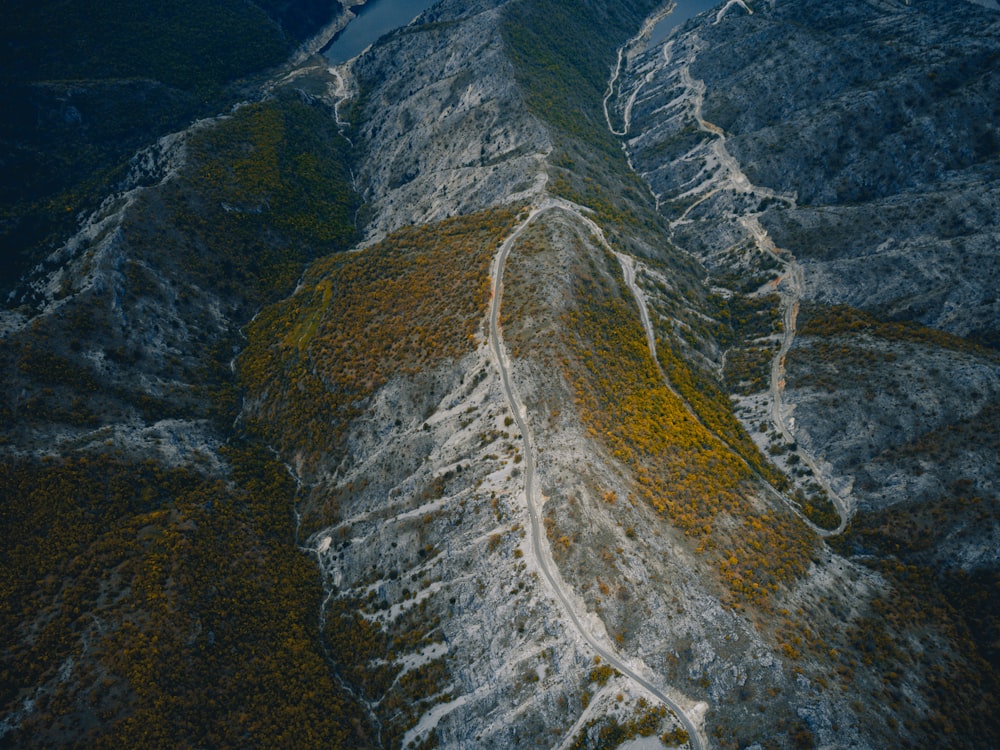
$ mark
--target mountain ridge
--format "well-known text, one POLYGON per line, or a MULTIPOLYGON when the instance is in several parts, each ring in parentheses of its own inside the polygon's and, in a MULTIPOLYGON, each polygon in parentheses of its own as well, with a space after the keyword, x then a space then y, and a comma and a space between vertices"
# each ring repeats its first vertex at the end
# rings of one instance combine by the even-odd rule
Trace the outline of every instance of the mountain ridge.
MULTIPOLYGON (((980 343, 886 315, 878 305, 846 306, 815 293, 820 262, 797 252, 790 218, 810 215, 781 159, 727 118, 740 58, 759 32, 784 19, 834 12, 818 3, 754 3, 692 20, 656 49, 640 52, 643 22, 657 7, 519 0, 465 4, 446 0, 342 67, 312 57, 253 101, 187 135, 172 177, 106 209, 122 216, 80 243, 71 266, 40 269, 38 295, 5 333, 4 472, 4 593, 7 599, 2 743, 131 742, 281 746, 314 740, 336 746, 616 747, 639 735, 686 747, 918 746, 935 740, 968 746, 995 735, 993 666, 996 498, 989 468, 997 357, 980 343), (832 514, 852 515, 845 533, 823 537, 832 514), (901 504, 890 496, 917 484, 925 494, 901 504), (158 657, 170 665, 159 681, 143 682, 158 657), (70 537, 72 545, 46 546, 47 528, 70 537)), ((862 19, 908 12, 899 4, 848 3, 862 19)), ((757 86, 792 63, 777 50, 757 86)), ((957 21, 939 39, 961 39, 957 21)))

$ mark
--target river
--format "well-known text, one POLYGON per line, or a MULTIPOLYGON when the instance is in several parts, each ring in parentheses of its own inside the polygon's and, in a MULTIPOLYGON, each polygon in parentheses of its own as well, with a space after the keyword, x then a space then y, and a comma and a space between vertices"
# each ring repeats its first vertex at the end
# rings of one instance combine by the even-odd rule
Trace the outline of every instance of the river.
POLYGON ((702 12, 722 5, 722 0, 676 0, 676 6, 674 10, 654 27, 649 42, 651 44, 657 44, 663 41, 675 28, 696 15, 702 12))
MULTIPOLYGON (((324 51, 325 56, 335 65, 354 57, 382 36, 408 23, 434 4, 435 0, 369 0, 357 10, 358 15, 330 44, 324 51)), ((672 30, 699 13, 721 5, 721 0, 677 0, 675 10, 653 29, 650 43, 655 44, 664 40, 672 30)))
POLYGON ((436 0, 370 0, 356 10, 358 16, 347 25, 324 50, 323 54, 334 64, 340 64, 356 56, 368 46, 387 33, 407 24, 436 2, 436 0))

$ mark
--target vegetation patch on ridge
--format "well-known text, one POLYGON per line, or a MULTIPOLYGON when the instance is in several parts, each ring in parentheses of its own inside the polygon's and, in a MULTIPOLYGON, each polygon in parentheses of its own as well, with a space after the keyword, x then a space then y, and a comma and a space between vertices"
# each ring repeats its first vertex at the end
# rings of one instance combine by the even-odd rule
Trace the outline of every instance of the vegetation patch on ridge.
POLYGON ((514 226, 515 209, 497 209, 415 228, 404 228, 364 252, 333 256, 314 263, 295 295, 263 310, 248 329, 249 344, 239 361, 239 377, 247 392, 253 428, 288 455, 299 451, 310 462, 339 449, 350 420, 362 412, 364 400, 395 374, 414 374, 440 360, 459 357, 472 350, 489 301, 489 265, 497 246, 514 226))
MULTIPOLYGON (((761 510, 753 499, 755 476, 732 450, 702 425, 662 379, 649 352, 643 330, 615 258, 578 240, 572 251, 573 265, 567 272, 573 286, 561 318, 560 348, 550 351, 574 395, 576 406, 591 435, 605 445, 610 454, 630 469, 640 495, 688 536, 697 552, 710 559, 732 597, 732 601, 762 603, 783 583, 802 575, 809 564, 816 541, 804 525, 790 513, 761 510)), ((517 289, 508 285, 510 297, 518 298, 517 289)))
POLYGON ((827 306, 807 303, 802 305, 799 316, 799 334, 805 336, 831 337, 843 334, 867 334, 888 340, 932 345, 951 350, 976 354, 996 360, 1000 358, 995 351, 974 341, 910 321, 884 321, 865 311, 844 305, 827 306))
POLYGON ((759 511, 748 498, 750 474, 742 461, 691 416, 685 404, 661 381, 649 355, 638 323, 622 299, 603 295, 589 282, 583 282, 577 299, 588 300, 587 306, 570 313, 565 320, 573 359, 564 361, 564 373, 575 389, 578 407, 585 422, 617 458, 632 469, 643 497, 694 540, 697 550, 710 556, 734 597, 760 603, 782 583, 804 574, 815 543, 800 522, 789 514, 759 511))
POLYGON ((292 92, 282 92, 273 100, 240 108, 231 118, 196 135, 189 146, 190 162, 184 183, 165 189, 171 212, 169 226, 156 226, 157 236, 144 235, 151 244, 179 229, 186 236, 178 248, 180 262, 203 280, 240 296, 250 296, 253 303, 263 303, 289 291, 302 271, 303 264, 314 257, 345 249, 358 235, 353 220, 359 202, 350 185, 348 142, 338 134, 332 111, 323 106, 307 104, 292 92))

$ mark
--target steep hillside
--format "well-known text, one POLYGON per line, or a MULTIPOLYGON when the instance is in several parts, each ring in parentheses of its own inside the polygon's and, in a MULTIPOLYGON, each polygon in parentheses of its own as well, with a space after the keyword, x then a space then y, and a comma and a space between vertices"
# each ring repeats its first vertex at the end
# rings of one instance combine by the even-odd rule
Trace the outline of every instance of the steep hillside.
MULTIPOLYGON (((9 386, 0 399, 0 592, 5 600, 0 678, 0 745, 453 748, 856 748, 997 746, 997 399, 995 205, 996 10, 935 2, 726 2, 647 50, 646 38, 663 11, 653 0, 444 0, 349 63, 293 58, 276 76, 245 85, 247 102, 138 149, 121 186, 72 232, 45 222, 57 249, 18 281, 0 320, 0 367, 9 386)), ((218 57, 193 88, 227 97, 234 77, 287 58, 320 6, 256 4, 198 10, 235 16, 258 46, 218 57)), ((186 76, 193 43, 161 75, 186 76)), ((79 65, 127 65, 107 50, 79 65)), ((181 54, 166 40, 145 50, 153 58, 181 54)))
POLYGON ((233 427, 240 405, 229 362, 242 343, 240 329, 261 305, 289 293, 308 258, 342 249, 353 237, 354 198, 349 190, 344 141, 327 106, 301 96, 310 86, 322 92, 329 82, 321 74, 262 102, 160 141, 137 158, 129 189, 110 198, 48 263, 22 282, 16 308, 3 312, 0 363, 7 384, 2 403, 2 543, 3 647, 0 668, 0 745, 7 746, 286 746, 300 742, 354 748, 371 742, 355 701, 329 666, 319 635, 318 614, 323 592, 314 566, 296 550, 293 510, 296 487, 281 464, 233 427))
MULTIPOLYGON (((994 597, 998 525, 996 410, 1000 361, 995 348, 1000 319, 996 305, 996 173, 1000 152, 996 139, 998 13, 968 3, 739 3, 702 16, 660 45, 632 58, 611 102, 614 126, 625 132, 630 159, 646 180, 670 226, 670 238, 705 262, 720 293, 742 305, 774 300, 779 326, 744 331, 715 362, 740 400, 740 416, 811 501, 802 508, 822 525, 830 502, 854 516, 846 532, 831 541, 834 548, 888 575, 893 606, 907 610, 912 635, 947 615, 943 632, 963 656, 966 691, 959 703, 942 705, 922 731, 951 733, 951 741, 976 746, 978 731, 993 732, 995 676, 983 660, 995 661, 995 615, 971 605, 994 597)), ((874 650, 888 670, 915 657, 894 638, 874 650)))
POLYGON ((261 82, 263 72, 284 63, 292 52, 343 13, 340 3, 324 0, 242 2, 238 0, 125 2, 120 1, 64 0, 57 2, 4 2, 0 44, 0 107, 5 113, 0 123, 0 291, 5 297, 20 275, 47 256, 108 193, 119 189, 127 179, 132 155, 167 133, 184 128, 195 119, 213 115, 252 95, 261 82))
MULTIPOLYGON (((735 386, 751 397, 790 361, 782 349, 795 343, 793 301, 785 288, 765 288, 786 262, 776 253, 742 261, 764 229, 710 215, 694 236, 706 244, 726 232, 745 232, 746 247, 723 245, 718 259, 678 251, 686 237, 656 214, 667 202, 651 198, 633 174, 601 112, 605 71, 616 57, 605 41, 613 25, 594 8, 527 3, 459 8, 444 3, 340 72, 358 91, 351 113, 366 156, 357 181, 370 203, 369 250, 381 257, 383 237, 404 250, 417 239, 390 234, 399 226, 468 213, 483 205, 527 201, 530 207, 497 257, 493 308, 501 324, 438 364, 361 367, 378 375, 361 399, 343 385, 332 389, 357 409, 338 449, 320 457, 289 445, 286 455, 309 481, 308 521, 341 619, 360 600, 382 643, 410 643, 411 654, 383 644, 347 665, 364 685, 364 667, 439 664, 437 707, 418 708, 405 724, 385 727, 409 740, 506 746, 538 744, 539 733, 560 727, 565 744, 622 737, 623 717, 609 714, 602 698, 572 721, 582 704, 607 693, 589 675, 575 688, 564 679, 568 654, 579 665, 625 653, 638 667, 622 674, 612 689, 661 701, 682 723, 691 743, 745 744, 767 736, 784 745, 844 742, 874 747, 903 735, 918 744, 959 719, 959 701, 942 705, 933 723, 925 723, 926 700, 904 707, 895 697, 901 688, 928 696, 941 687, 936 672, 947 664, 976 706, 990 689, 959 616, 945 605, 930 613, 906 586, 896 591, 892 569, 869 570, 835 555, 818 538, 843 526, 852 507, 812 452, 779 440, 786 422, 759 429, 771 402, 759 399, 758 416, 737 421, 725 391, 735 386), (925 657, 906 645, 918 630, 939 644, 925 657), (869 656, 866 640, 874 630, 884 633, 877 660, 869 656), (885 699, 883 706, 856 701, 860 690, 885 699), (419 603, 423 626, 401 617, 419 603), (484 631, 486 613, 500 613, 484 631), (521 617, 505 614, 514 601, 521 617)), ((260 329, 276 372, 308 361, 312 386, 296 386, 311 403, 324 403, 322 380, 380 350, 388 355, 403 343, 382 324, 378 305, 366 304, 375 338, 352 346, 324 366, 315 337, 333 312, 339 273, 308 280, 296 302, 260 329)), ((299 413, 274 381, 253 413, 299 413)), ((436 306, 409 313, 415 335, 425 336, 448 310, 436 306)), ((377 724, 396 678, 365 686, 377 724)), ((345 411, 306 443, 313 452, 339 433, 345 411)), ((410 253, 427 253, 449 224, 433 225, 410 253)), ((629 79, 622 77, 617 104, 629 109, 629 79)), ((780 190, 764 188, 756 202, 783 199, 780 190)), ((748 179, 729 154, 730 179, 748 179)), ((986 720, 980 707, 962 732, 986 720)), ((640 39, 625 56, 639 61, 640 39)))

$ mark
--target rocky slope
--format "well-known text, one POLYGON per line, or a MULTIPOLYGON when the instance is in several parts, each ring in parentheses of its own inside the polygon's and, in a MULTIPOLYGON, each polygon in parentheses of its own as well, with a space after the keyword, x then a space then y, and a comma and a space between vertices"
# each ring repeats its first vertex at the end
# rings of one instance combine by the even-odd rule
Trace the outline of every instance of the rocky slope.
MULTIPOLYGON (((720 294, 762 300, 777 291, 782 329, 748 330, 716 363, 741 397, 738 413, 806 493, 819 491, 858 515, 833 546, 862 560, 887 556, 929 581, 966 621, 976 645, 968 654, 995 661, 995 618, 966 606, 985 597, 996 576, 997 494, 995 413, 997 400, 996 211, 998 150, 995 135, 997 14, 969 3, 787 3, 733 4, 694 20, 664 44, 634 57, 612 103, 612 122, 625 133, 630 160, 647 181, 671 227, 670 237, 704 261, 720 294)), ((897 592, 913 585, 892 575, 897 592)), ((993 689, 977 676, 977 695, 993 689)))
MULTIPOLYGON (((544 209, 526 223, 508 257, 501 321, 529 436, 518 439, 498 391, 496 366, 481 370, 483 355, 446 364, 433 381, 389 381, 387 403, 376 392, 332 464, 305 465, 312 499, 304 518, 320 526, 311 536, 340 603, 366 597, 386 633, 413 626, 393 623, 411 599, 421 602, 431 632, 440 627, 446 646, 422 646, 441 661, 439 708, 427 708, 406 739, 505 746, 538 744, 540 733, 564 726, 563 744, 584 728, 595 739, 612 718, 592 711, 567 723, 591 673, 567 693, 566 658, 585 666, 589 647, 540 572, 542 558, 555 561, 575 611, 589 613, 585 629, 640 665, 691 717, 704 717, 702 742, 747 744, 765 737, 784 743, 880 744, 904 726, 911 742, 943 730, 938 717, 964 722, 955 703, 938 709, 929 696, 903 707, 894 695, 933 695, 936 670, 944 664, 971 678, 971 696, 982 699, 981 664, 965 639, 951 644, 946 633, 964 625, 953 610, 930 617, 877 566, 872 570, 830 553, 789 509, 822 520, 857 503, 842 475, 829 470, 830 455, 804 443, 789 453, 778 437, 788 429, 787 407, 776 401, 783 419, 766 433, 756 429, 777 398, 760 398, 745 431, 727 421, 725 401, 713 400, 712 370, 727 357, 726 345, 754 332, 769 353, 781 341, 781 317, 803 294, 732 296, 722 283, 765 285, 788 260, 779 255, 747 256, 766 230, 750 213, 731 214, 728 209, 770 202, 798 205, 781 184, 746 198, 747 175, 734 155, 713 152, 736 196, 707 186, 703 224, 670 226, 672 240, 699 255, 718 280, 714 291, 702 288, 698 267, 657 238, 656 220, 628 221, 652 210, 641 194, 607 189, 630 184, 622 166, 603 150, 608 134, 593 97, 586 105, 517 66, 523 59, 554 54, 551 47, 507 34, 510 70, 487 31, 504 14, 486 6, 453 11, 446 3, 355 62, 365 151, 375 156, 358 174, 374 214, 368 230, 374 242, 395 227, 519 198, 544 209), (533 499, 520 494, 525 450, 535 452, 546 538, 534 546, 527 521, 533 499), (638 294, 630 293, 625 274, 636 262, 610 253, 587 210, 593 208, 619 247, 640 253, 638 294), (511 549, 511 557, 455 552, 442 516, 461 519, 461 537, 488 541, 487 551, 511 549), (500 612, 491 627, 511 658, 468 649, 466 634, 483 634, 485 612, 500 612), (464 89, 453 71, 473 50, 485 50, 490 72, 464 89), (498 139, 497 101, 505 101, 500 162, 475 166, 476 148, 498 139), (831 680, 887 698, 885 708, 861 705, 830 686, 831 680), (482 480, 496 512, 468 528, 469 512, 486 498, 468 492, 482 480), (751 431, 792 476, 791 492, 746 434, 751 431), (503 636, 511 596, 525 598, 512 622, 535 639, 503 636), (488 446, 499 432, 514 468, 500 483, 493 462, 505 455, 488 446), (688 426, 667 434, 630 419, 638 412, 688 426), (918 657, 907 644, 918 627, 938 644, 930 656, 918 657), (569 116, 531 98, 533 85, 570 106, 569 116), (673 462, 694 484, 687 487, 649 469, 673 462), (372 563, 390 537, 403 567, 372 563), (873 628, 887 639, 876 660, 862 656, 873 628), (553 663, 538 667, 532 650, 552 637, 553 663), (653 318, 646 347, 638 304, 648 304, 653 318), (622 338, 598 340, 592 323, 622 330, 622 338), (491 396, 485 401, 466 385, 481 374, 491 396), (466 591, 470 574, 479 587, 479 608, 466 591), (779 486, 778 492, 756 485, 755 472, 779 486), (328 528, 317 514, 333 511, 338 522, 328 528), (557 206, 543 201, 554 193, 572 200, 557 206), (934 721, 921 724, 920 712, 935 706, 934 721), (595 178, 592 157, 610 164, 595 178), (662 393, 651 384, 658 377, 668 380, 662 393), (419 517, 425 520, 420 535, 410 529, 419 517), (906 614, 888 616, 886 601, 906 614), (516 83, 527 96, 519 109, 516 83), (508 527, 517 546, 504 546, 508 527), (762 549, 784 550, 766 560, 762 549), (436 476, 440 490, 426 492, 436 476)), ((611 106, 630 107, 632 135, 646 99, 631 100, 628 77, 611 106)), ((692 80, 686 101, 698 107, 706 95, 692 80)), ((413 658, 390 650, 397 675, 413 658)), ((387 698, 375 690, 369 700, 376 718, 387 698)), ((649 81, 650 70, 636 57, 636 81, 649 81)), ((311 353, 311 369, 322 372, 324 359, 311 353)), ((526 5, 502 8, 510 19, 526 5)))
POLYGON ((125 180, 57 251, 21 279, 1 315, 0 363, 8 386, 2 400, 2 562, 0 580, 4 598, 0 736, 2 746, 93 746, 242 745, 250 735, 263 746, 289 744, 293 724, 308 725, 307 742, 358 747, 368 743, 353 700, 324 660, 316 623, 322 592, 315 569, 294 547, 293 482, 263 448, 241 439, 233 426, 239 404, 229 364, 241 341, 239 330, 264 303, 291 292, 307 258, 341 249, 353 236, 354 204, 344 157, 347 143, 338 135, 333 113, 316 98, 332 82, 324 68, 306 67, 239 108, 170 135, 134 154, 125 180))
MULTIPOLYGON (((707 261, 721 284, 739 293, 771 278, 788 305, 802 304, 801 332, 788 356, 783 420, 808 452, 828 463, 828 482, 843 488, 850 503, 868 507, 943 496, 956 481, 969 485, 974 493, 995 494, 996 475, 989 455, 996 397, 996 304, 995 209, 998 149, 993 130, 997 16, 977 6, 849 4, 843 7, 791 3, 757 7, 754 16, 735 6, 722 15, 711 16, 636 62, 621 114, 629 116, 629 153, 670 218, 673 239, 707 261), (954 441, 946 461, 915 447, 928 435, 972 422, 979 425, 984 441, 954 441), (728 277, 736 262, 760 271, 743 291, 728 277), (881 464, 879 479, 867 478, 849 492, 855 474, 881 464), (922 478, 924 461, 934 479, 922 478)), ((753 422, 763 407, 748 402, 747 423, 753 422)), ((740 366, 748 357, 727 360, 740 366)))
POLYGON ((500 34, 502 7, 482 1, 458 6, 437 5, 408 27, 393 34, 351 65, 350 76, 363 95, 359 103, 357 134, 366 149, 356 177, 372 217, 365 231, 369 238, 379 238, 400 227, 428 223, 491 206, 521 203, 537 193, 539 176, 544 170, 544 157, 551 149, 551 140, 544 128, 526 109, 500 34))
POLYGON ((337 70, 314 58, 283 75, 260 101, 161 142, 135 160, 135 189, 111 199, 72 242, 22 283, 4 322, 4 518, 5 645, 2 742, 208 745, 430 747, 617 747, 641 735, 651 747, 976 746, 995 742, 995 521, 996 308, 991 296, 995 150, 990 148, 995 14, 978 6, 729 2, 644 51, 652 2, 599 3, 546 0, 444 1, 337 70), (929 268, 957 268, 951 256, 966 247, 982 272, 900 276, 896 263, 865 263, 897 248, 929 268), (891 245, 864 219, 896 210, 891 245), (912 50, 926 33, 941 50, 921 69, 912 50), (865 145, 886 132, 896 145, 889 165, 865 145), (962 70, 960 91, 926 82, 962 70), (942 204, 965 207, 953 236, 942 204), (818 88, 803 59, 832 72, 818 88), (70 541, 46 555, 47 532, 70 541), (897 127, 883 122, 914 96, 897 127), (964 29, 974 19, 987 32, 970 40, 964 29))

